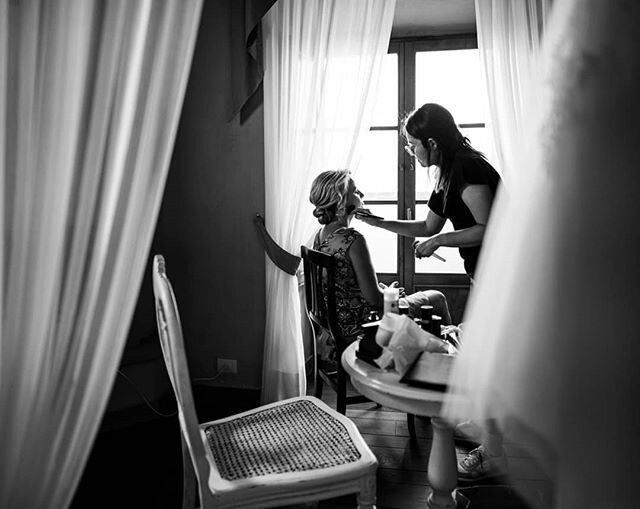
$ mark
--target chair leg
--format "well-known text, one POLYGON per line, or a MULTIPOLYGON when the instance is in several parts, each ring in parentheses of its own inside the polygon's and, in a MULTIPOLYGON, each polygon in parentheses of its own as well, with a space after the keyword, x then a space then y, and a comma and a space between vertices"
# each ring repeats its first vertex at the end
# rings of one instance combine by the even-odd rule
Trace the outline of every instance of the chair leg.
POLYGON ((337 374, 337 411, 345 416, 346 413, 347 383, 347 376, 345 371, 343 367, 339 364, 337 374))
POLYGON ((190 454, 184 437, 181 437, 182 449, 183 475, 183 494, 182 509, 195 509, 197 505, 197 481, 194 468, 190 454))
MULTIPOLYGON (((314 381, 314 396, 319 399, 323 398, 322 397, 323 384, 323 380, 319 372, 319 368, 316 368, 315 372, 314 381)), ((317 364, 317 359, 316 362, 317 364)))
POLYGON ((408 412, 407 417, 407 422, 409 434, 411 440, 415 440, 417 439, 415 423, 415 415, 413 414, 409 414, 408 412))
POLYGON ((360 479, 360 490, 357 495, 357 504, 358 509, 376 509, 376 474, 372 475, 368 475, 360 479))

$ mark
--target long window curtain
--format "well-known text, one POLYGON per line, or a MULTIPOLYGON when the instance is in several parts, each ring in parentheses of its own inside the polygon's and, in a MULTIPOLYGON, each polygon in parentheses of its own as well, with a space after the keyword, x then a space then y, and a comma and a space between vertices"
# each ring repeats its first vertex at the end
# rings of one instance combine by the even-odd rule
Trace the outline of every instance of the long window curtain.
POLYGON ((507 188, 511 187, 519 170, 517 152, 522 146, 526 119, 529 114, 526 109, 530 85, 533 81, 540 52, 540 43, 551 6, 552 0, 475 0, 476 24, 481 61, 487 86, 490 124, 493 132, 497 159, 496 164, 507 188))
POLYGON ((201 0, 157 1, 49 0, 1 1, 0 6, 0 180, 2 240, 0 255, 0 508, 61 508, 70 505, 103 415, 126 339, 146 263, 172 151, 200 15, 201 0))
MULTIPOLYGON (((275 241, 289 252, 299 254, 301 246, 318 226, 308 200, 311 182, 319 172, 331 169, 356 169, 360 145, 367 130, 382 62, 388 48, 396 0, 279 0, 263 20, 265 74, 264 79, 265 183, 265 224, 275 241)), ((266 257, 266 323, 263 368, 262 402, 269 402, 306 393, 306 385, 297 278, 280 270, 266 257)))
POLYGON ((640 401, 638 397, 640 346, 637 318, 640 307, 638 250, 640 230, 635 223, 640 214, 637 140, 640 133, 640 30, 640 5, 637 1, 555 0, 543 46, 542 67, 533 100, 536 106, 525 130, 527 134, 520 165, 526 168, 526 181, 514 187, 505 209, 491 216, 495 226, 488 239, 463 328, 463 344, 453 372, 445 414, 453 420, 494 418, 509 440, 529 449, 554 484, 554 507, 565 509, 612 507, 629 508, 639 505, 635 482, 640 472, 640 401))

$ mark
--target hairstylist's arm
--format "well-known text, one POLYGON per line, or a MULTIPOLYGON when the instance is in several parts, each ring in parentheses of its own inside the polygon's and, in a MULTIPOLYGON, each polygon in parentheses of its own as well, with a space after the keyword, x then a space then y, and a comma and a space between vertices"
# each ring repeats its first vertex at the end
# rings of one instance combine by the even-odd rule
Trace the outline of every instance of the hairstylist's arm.
POLYGON ((367 302, 378 309, 382 309, 383 303, 383 294, 381 289, 378 284, 377 276, 373 266, 367 244, 364 237, 359 237, 354 241, 349 250, 349 254, 355 273, 358 284, 363 295, 367 302))
POLYGON ((383 220, 370 217, 366 215, 359 215, 356 210, 356 218, 370 225, 382 228, 402 236, 411 237, 425 237, 434 235, 442 230, 446 220, 430 210, 425 220, 383 220))
POLYGON ((490 188, 485 185, 467 185, 461 195, 463 201, 467 206, 472 214, 477 224, 471 227, 455 231, 438 234, 418 244, 415 249, 416 257, 425 257, 429 256, 439 247, 470 247, 482 244, 483 239, 490 212, 493 199, 493 194, 490 188))

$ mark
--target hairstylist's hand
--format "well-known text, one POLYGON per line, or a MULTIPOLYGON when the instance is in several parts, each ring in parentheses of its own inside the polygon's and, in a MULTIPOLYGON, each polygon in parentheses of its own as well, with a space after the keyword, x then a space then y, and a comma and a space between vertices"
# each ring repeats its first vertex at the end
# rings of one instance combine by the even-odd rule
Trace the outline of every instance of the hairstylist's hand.
POLYGON ((360 220, 372 226, 379 227, 381 223, 382 219, 379 217, 374 215, 369 209, 365 208, 359 208, 355 210, 355 217, 360 220))
POLYGON ((437 235, 422 241, 415 240, 413 244, 414 250, 416 258, 420 258, 427 257, 431 256, 440 246, 437 235))

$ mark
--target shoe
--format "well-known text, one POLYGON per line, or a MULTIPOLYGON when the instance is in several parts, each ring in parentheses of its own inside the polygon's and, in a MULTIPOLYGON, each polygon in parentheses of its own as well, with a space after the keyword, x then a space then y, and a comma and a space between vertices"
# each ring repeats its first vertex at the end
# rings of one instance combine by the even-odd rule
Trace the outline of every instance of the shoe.
POLYGON ((506 458, 504 455, 496 456, 492 456, 487 453, 484 447, 481 445, 468 453, 458 464, 458 476, 459 480, 468 481, 474 481, 492 477, 500 477, 505 475, 506 471, 506 458))
POLYGON ((454 439, 464 441, 469 441, 479 443, 481 438, 482 433, 482 429, 476 424, 472 420, 462 422, 455 426, 454 435, 454 439))

